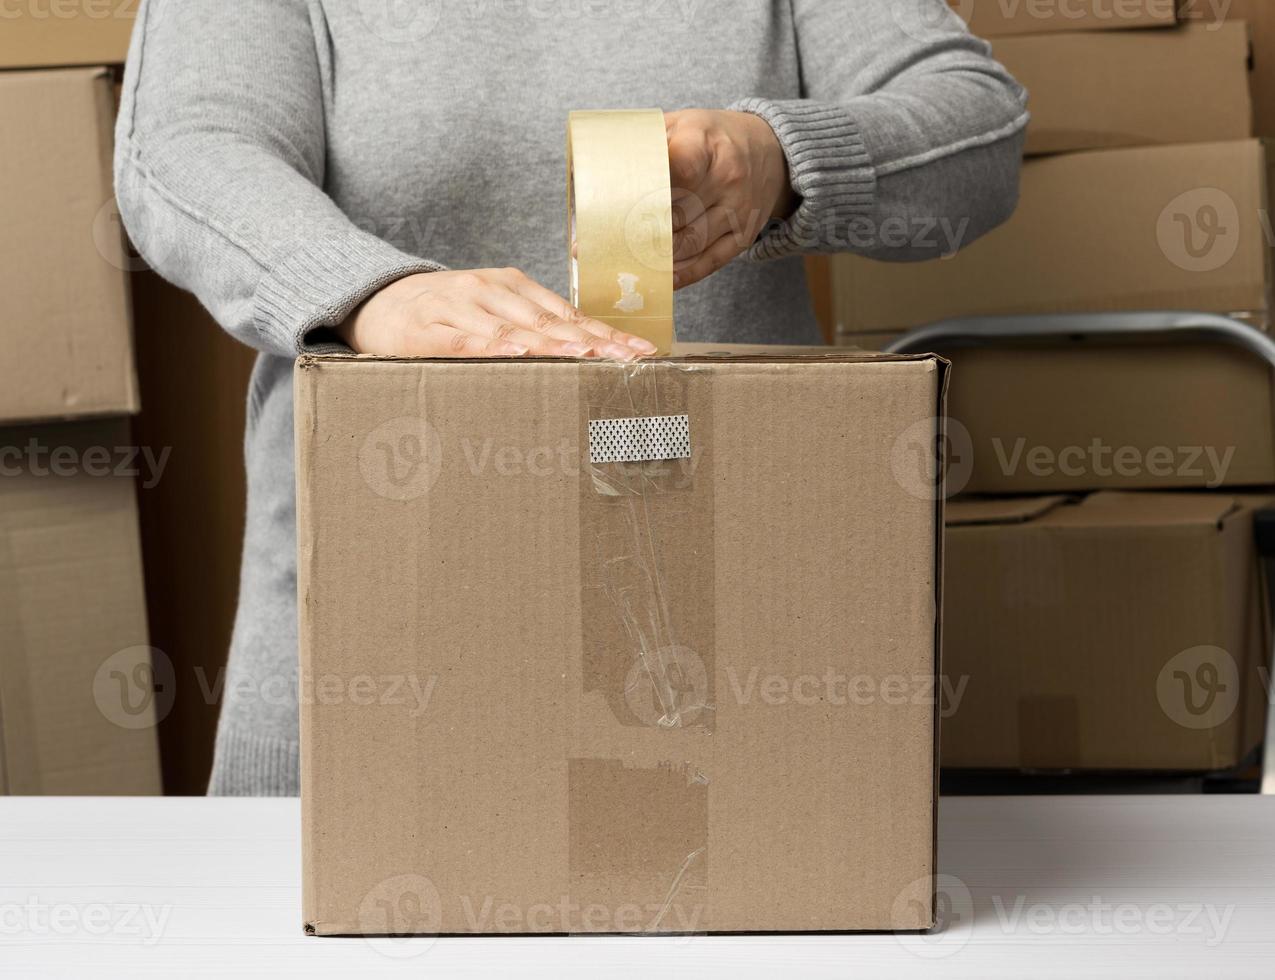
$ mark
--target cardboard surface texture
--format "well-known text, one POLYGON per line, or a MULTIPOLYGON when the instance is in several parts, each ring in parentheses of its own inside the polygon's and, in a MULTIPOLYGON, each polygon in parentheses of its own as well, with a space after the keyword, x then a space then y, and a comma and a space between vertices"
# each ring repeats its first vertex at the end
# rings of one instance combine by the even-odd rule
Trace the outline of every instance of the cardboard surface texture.
POLYGON ((122 233, 113 203, 111 154, 114 107, 111 77, 103 68, 60 71, 0 73, 0 132, 21 135, 7 140, 0 156, 0 209, 5 222, 0 241, 0 293, 5 299, 0 338, 6 353, 0 361, 0 422, 134 413, 138 408, 122 233))
POLYGON ((1138 489, 1249 487, 1275 484, 1275 414, 1271 367, 1257 356, 1235 347, 1214 343, 1074 343, 996 348, 937 349, 954 364, 949 400, 952 478, 969 493, 1040 493, 1111 488, 1138 489))
POLYGON ((112 420, 0 429, 0 792, 21 795, 147 795, 161 792, 155 720, 159 705, 171 696, 172 678, 151 669, 143 591, 134 478, 127 470, 134 465, 127 422, 112 420))
POLYGON ((1185 25, 1172 30, 1145 32, 1101 32, 1003 38, 993 45, 993 54, 1029 90, 1031 118, 1028 128, 1026 152, 1030 154, 1162 144, 1242 140, 1253 136, 1252 106, 1249 91, 1249 45, 1246 25, 1239 23, 1185 25))
POLYGON ((943 765, 947 767, 987 769, 1216 771, 1237 767, 1260 742, 1265 720, 1264 674, 1269 649, 1253 543, 1253 510, 1271 505, 1270 498, 1221 494, 1106 492, 1076 501, 1064 497, 955 501, 948 506, 945 580, 944 669, 947 689, 962 691, 959 702, 947 705, 942 726, 943 765))
POLYGON ((1118 310, 1189 310, 1242 315, 1262 326, 1269 317, 1271 253, 1267 212, 1268 158, 1263 142, 1251 141, 1120 149, 1037 158, 1024 163, 1020 203, 1012 219, 952 258, 922 263, 893 265, 842 254, 834 259, 838 334, 872 333, 904 329, 956 316, 1118 310))
POLYGON ((50 68, 124 63, 131 33, 141 0, 27 0, 9 4, 0 9, 0 68, 50 68))
POLYGON ((1252 94, 1257 135, 1266 138, 1275 138, 1275 5, 1268 0, 1227 0, 1220 4, 1201 4, 1195 12, 1195 18, 1206 24, 1216 25, 1222 17, 1230 21, 1243 23, 1250 32, 1252 60, 1252 94))
POLYGON ((1038 34, 1078 31, 1110 31, 1154 27, 1171 27, 1178 21, 1179 7, 1186 6, 1187 0, 948 0, 949 4, 969 25, 973 33, 986 37, 1022 34, 1038 34))
POLYGON ((923 479, 943 395, 943 363, 935 358, 876 358, 823 352, 803 358, 709 356, 626 365, 564 361, 435 361, 306 357, 296 371, 297 412, 304 920, 315 934, 803 931, 925 929, 933 920, 938 496, 923 479), (643 464, 590 463, 589 420, 686 416, 690 447, 678 458, 643 464))

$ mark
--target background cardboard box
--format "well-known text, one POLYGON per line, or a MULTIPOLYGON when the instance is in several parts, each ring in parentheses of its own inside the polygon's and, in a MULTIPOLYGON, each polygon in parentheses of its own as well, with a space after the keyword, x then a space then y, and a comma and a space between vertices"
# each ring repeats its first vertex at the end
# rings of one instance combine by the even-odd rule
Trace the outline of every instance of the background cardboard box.
POLYGON ((1177 23, 1179 6, 1184 0, 948 0, 950 4, 969 25, 973 33, 984 37, 1078 31, 1105 31, 1151 27, 1169 27, 1177 23))
POLYGON ((7 5, 0 16, 0 68, 32 68, 116 64, 125 61, 131 32, 141 0, 26 0, 7 5))
POLYGON ((942 403, 943 364, 935 358, 889 359, 834 354, 786 361, 765 355, 646 363, 636 368, 565 361, 421 361, 303 358, 296 372, 298 483, 304 916, 311 933, 926 929, 933 916, 935 670, 938 503, 930 485, 902 480, 933 446, 942 403), (690 462, 588 463, 588 421, 683 413, 690 418, 690 462), (362 674, 409 679, 433 690, 426 706, 344 697, 336 689, 362 674), (813 693, 835 678, 863 678, 877 694, 813 693), (489 898, 521 915, 473 919, 489 898), (407 893, 426 914, 407 921, 394 911, 407 893), (328 678, 325 695, 305 696, 307 678, 328 678))
POLYGON ((146 626, 133 465, 127 454, 134 444, 125 421, 112 420, 0 429, 0 787, 8 794, 89 795, 147 795, 161 792, 155 720, 172 694, 172 680, 161 661, 152 667, 146 626))
POLYGON ((0 322, 0 422, 136 413, 139 407, 133 356, 125 252, 113 202, 111 158, 114 109, 111 76, 104 68, 59 71, 0 73, 0 131, 9 135, 0 154, 0 209, 4 226, 0 238, 0 293, 5 303, 0 322))
POLYGON ((1275 409, 1271 365, 1245 350, 1217 343, 1081 342, 937 350, 953 364, 949 409, 955 456, 952 462, 958 492, 1019 494, 1084 491, 1107 488, 1140 489, 1247 487, 1275 484, 1275 409))
POLYGON ((1271 253, 1267 194, 1269 161, 1263 143, 1251 140, 1225 143, 1180 145, 1089 152, 1032 159, 1024 164, 1019 208, 1008 222, 951 258, 927 263, 881 263, 843 254, 834 258, 835 305, 839 334, 890 332, 958 316, 1030 313, 1174 309, 1247 315, 1251 323, 1264 324, 1269 314, 1271 253))
MULTIPOLYGON (((1275 5, 1268 0, 1226 0, 1222 7, 1225 18, 1245 23, 1250 32, 1253 64, 1252 89, 1257 135, 1266 138, 1275 138, 1275 5)), ((1216 24, 1215 14, 1207 6, 1194 10, 1193 15, 1205 23, 1216 24)))
POLYGON ((1036 154, 1142 145, 1240 140, 1253 136, 1252 108, 1249 93, 1249 45, 1246 25, 1237 23, 1187 25, 1164 31, 1072 33, 1002 38, 993 45, 993 54, 1030 92, 1031 121, 1028 126, 1026 153, 1036 154))
POLYGON ((945 768, 1216 771, 1236 767, 1260 743, 1265 721, 1265 678, 1261 672, 1269 653, 1253 538, 1253 510, 1272 505, 1269 498, 1210 494, 1102 492, 1074 503, 1060 497, 955 501, 949 505, 945 546, 944 672, 950 688, 965 684, 960 702, 944 716, 941 744, 945 768))

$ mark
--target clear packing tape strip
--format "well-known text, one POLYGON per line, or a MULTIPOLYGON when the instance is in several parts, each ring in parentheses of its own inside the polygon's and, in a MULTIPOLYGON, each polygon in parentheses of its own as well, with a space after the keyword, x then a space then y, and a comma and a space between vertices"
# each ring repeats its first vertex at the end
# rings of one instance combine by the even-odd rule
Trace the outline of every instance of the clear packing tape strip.
POLYGON ((659 354, 670 354, 674 338, 672 209, 667 140, 663 114, 659 109, 571 111, 567 129, 567 189, 570 301, 585 314, 656 344, 659 354))
POLYGON ((697 446, 696 434, 711 429, 713 372, 709 365, 648 359, 627 364, 601 362, 581 365, 581 402, 588 428, 581 432, 582 444, 588 446, 587 477, 581 485, 581 530, 587 687, 605 695, 621 724, 659 728, 712 728, 714 639, 713 504, 712 459, 697 446))
POLYGON ((712 428, 714 371, 710 364, 650 358, 629 363, 590 361, 580 363, 580 440, 583 468, 579 487, 582 662, 584 692, 616 724, 600 723, 572 753, 568 778, 569 868, 573 900, 583 906, 621 901, 643 910, 639 932, 703 931, 711 926, 707 902, 710 798, 714 764, 716 630, 713 460, 700 441, 712 428))

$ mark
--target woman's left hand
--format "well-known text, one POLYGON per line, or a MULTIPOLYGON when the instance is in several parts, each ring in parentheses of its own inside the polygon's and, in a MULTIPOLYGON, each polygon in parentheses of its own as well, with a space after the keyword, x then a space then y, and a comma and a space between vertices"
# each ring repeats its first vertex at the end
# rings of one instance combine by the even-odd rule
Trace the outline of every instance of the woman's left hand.
POLYGON ((684 110, 665 114, 672 188, 674 243, 674 287, 683 288, 707 277, 750 247, 769 221, 790 216, 798 201, 790 185, 786 160, 778 138, 765 120, 751 113, 709 110, 684 110))

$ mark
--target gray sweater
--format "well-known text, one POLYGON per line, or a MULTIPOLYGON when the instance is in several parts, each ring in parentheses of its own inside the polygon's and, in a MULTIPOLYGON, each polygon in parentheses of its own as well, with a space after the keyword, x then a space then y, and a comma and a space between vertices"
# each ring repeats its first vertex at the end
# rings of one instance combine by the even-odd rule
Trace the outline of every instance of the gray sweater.
POLYGON ((291 369, 297 353, 331 346, 330 328, 379 287, 407 274, 449 268, 516 266, 561 294, 566 286, 564 133, 571 108, 738 108, 764 117, 780 138, 801 203, 791 220, 766 232, 747 256, 677 295, 676 322, 682 340, 817 344, 819 338, 805 284, 801 252, 846 250, 886 260, 934 259, 1004 221, 1016 202, 1025 94, 940 0, 294 0, 144 0, 130 51, 117 132, 115 185, 125 225, 139 251, 161 274, 196 294, 226 331, 261 352, 251 383, 246 441, 248 508, 240 593, 210 792, 229 794, 296 794, 298 789, 296 572, 291 369))

